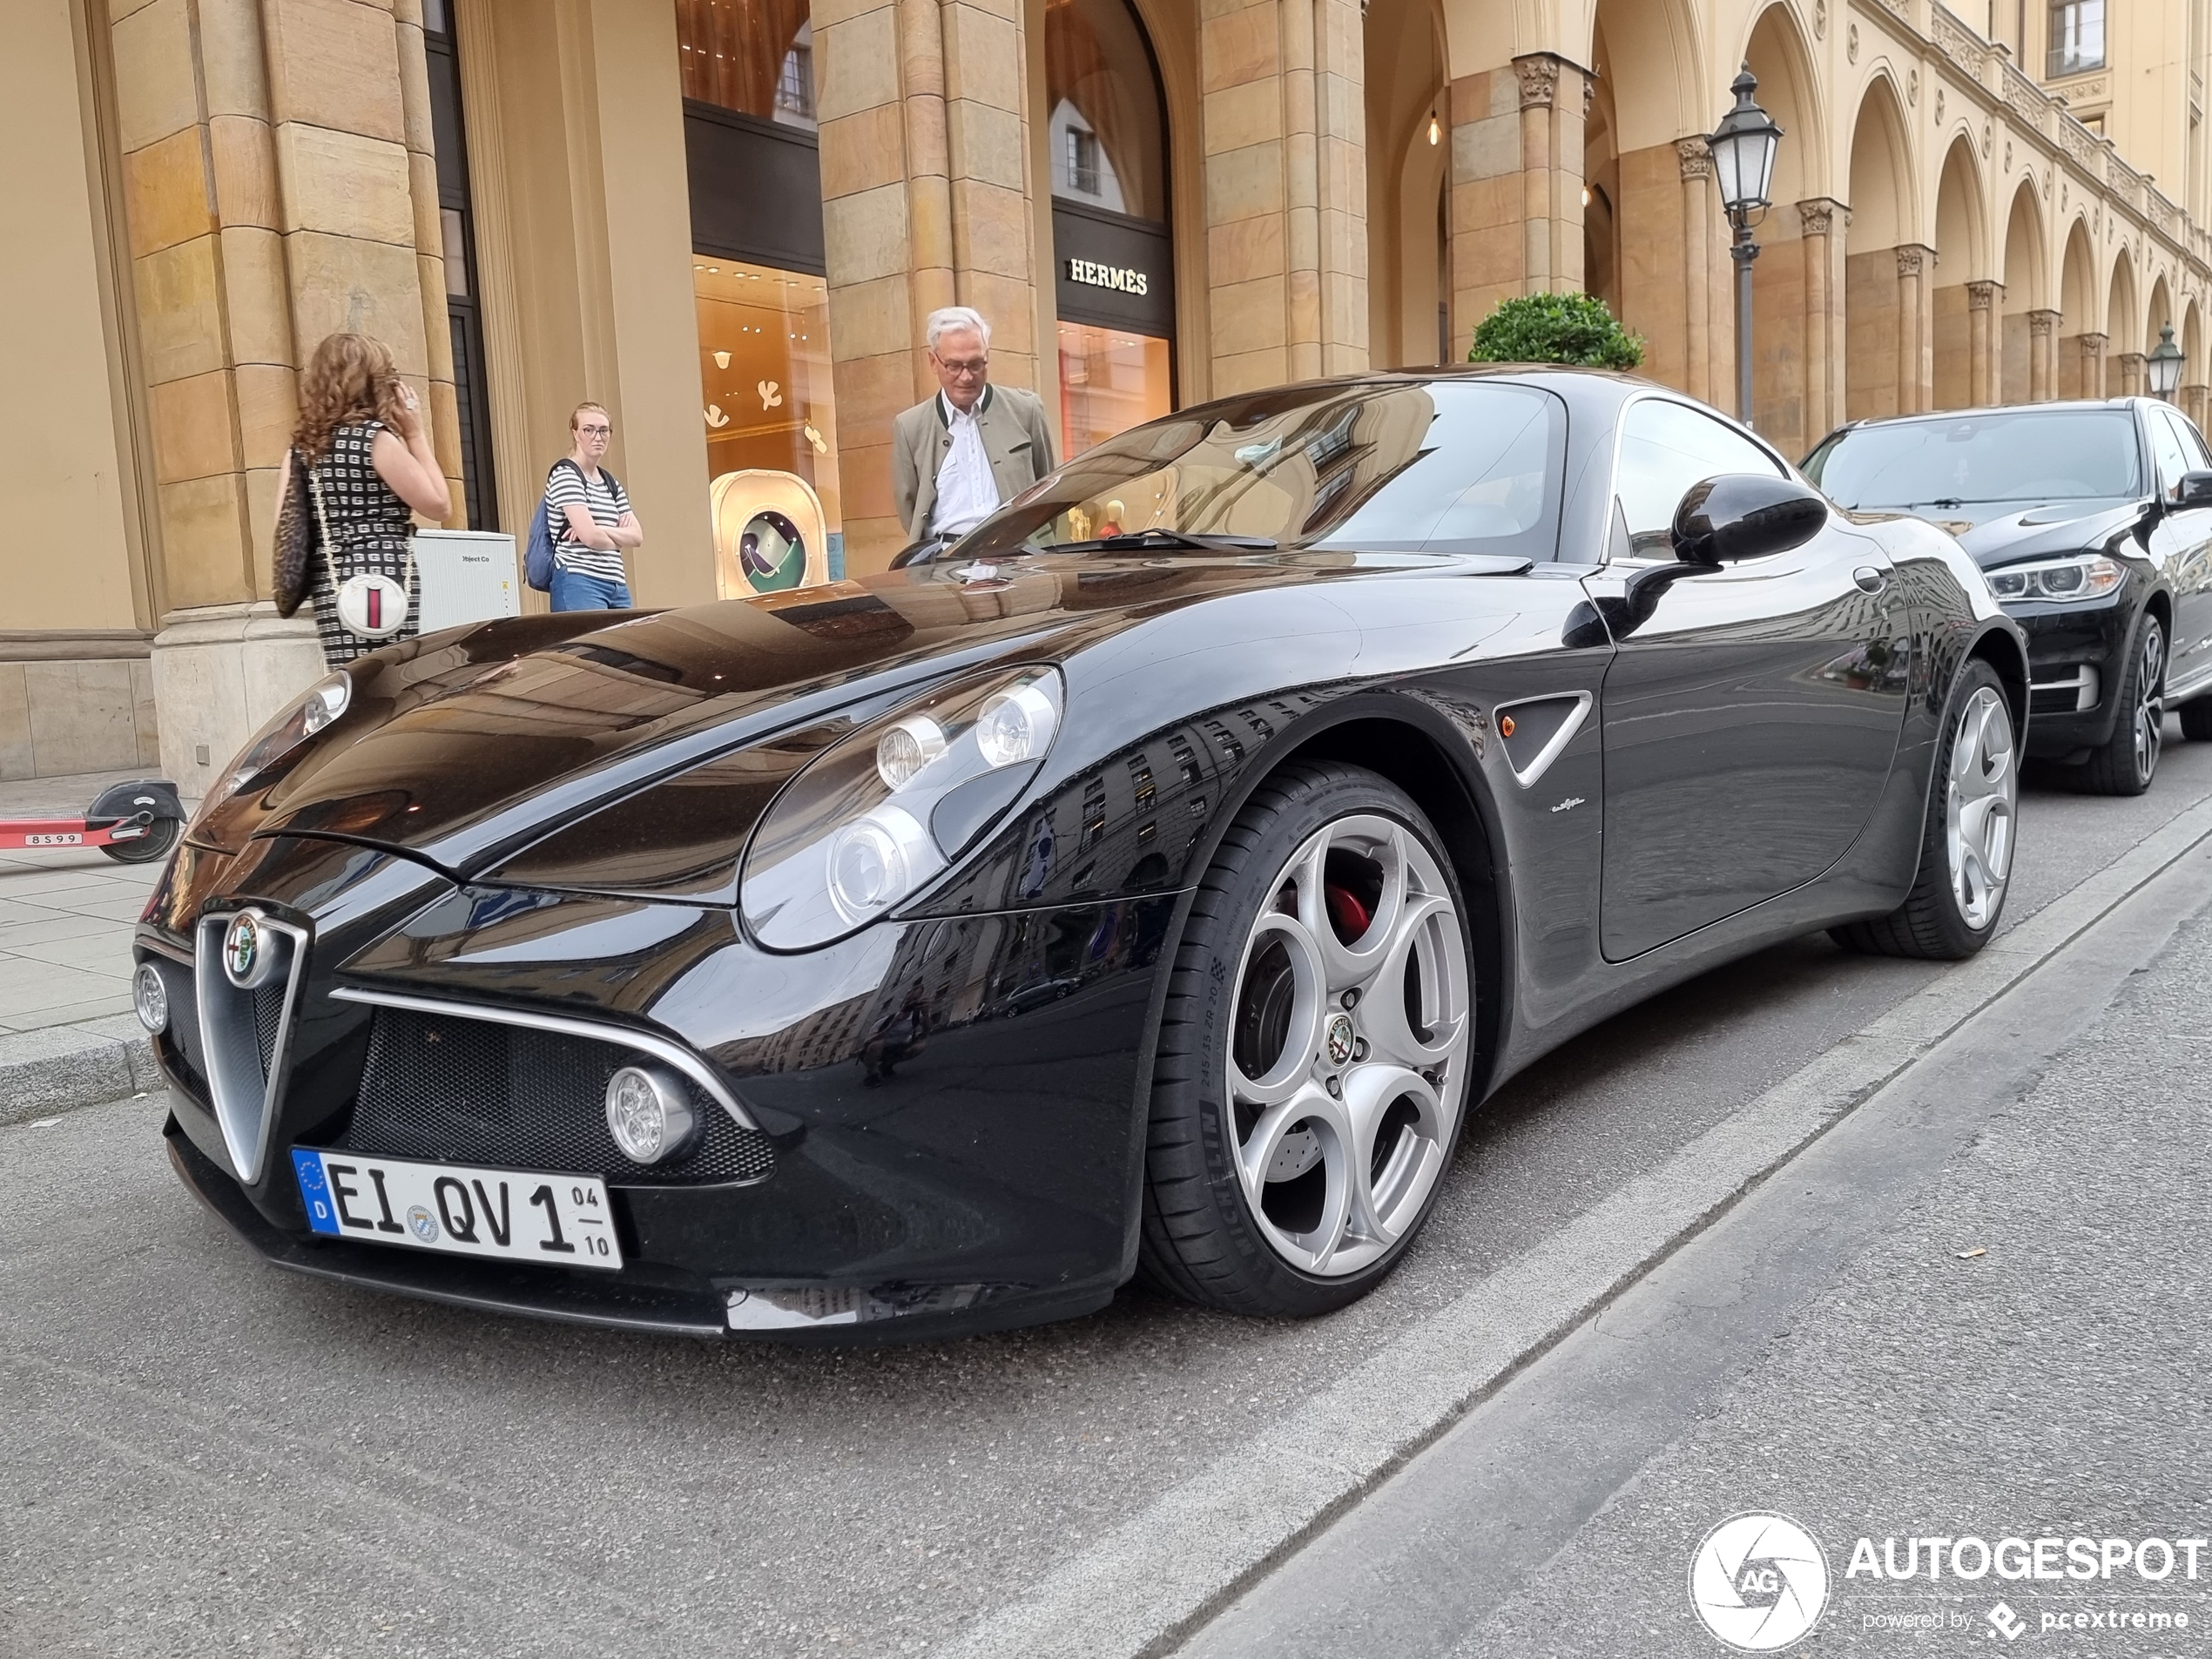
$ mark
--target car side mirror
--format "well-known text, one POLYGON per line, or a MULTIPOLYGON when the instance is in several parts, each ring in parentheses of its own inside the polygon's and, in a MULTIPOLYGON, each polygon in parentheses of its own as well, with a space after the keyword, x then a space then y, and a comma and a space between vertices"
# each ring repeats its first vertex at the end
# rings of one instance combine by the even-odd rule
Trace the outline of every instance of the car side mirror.
POLYGON ((1828 520, 1829 504, 1817 491, 1793 479, 1770 475, 1733 472, 1706 478, 1687 491, 1672 522, 1671 538, 1676 556, 1682 563, 1710 567, 1774 554, 1800 546, 1817 534, 1828 520))
POLYGON ((2174 503, 2177 508, 2197 508, 2212 506, 2212 469, 2184 472, 2178 483, 2174 503))

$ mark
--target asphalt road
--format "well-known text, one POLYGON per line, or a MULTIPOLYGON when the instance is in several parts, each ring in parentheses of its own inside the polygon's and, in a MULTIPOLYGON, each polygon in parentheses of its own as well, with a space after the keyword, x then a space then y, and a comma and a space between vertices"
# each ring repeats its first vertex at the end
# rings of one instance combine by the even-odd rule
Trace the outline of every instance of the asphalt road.
MULTIPOLYGON (((1684 986, 1587 1035, 1514 1082, 1469 1129, 1449 1189, 1420 1246, 1379 1293, 1334 1318, 1293 1327, 1224 1319, 1131 1291, 1089 1320, 942 1346, 840 1353, 627 1338, 471 1316, 274 1274, 205 1217, 165 1166, 157 1100, 120 1103, 0 1132, 0 1654, 792 1654, 927 1652, 1063 1568, 1233 1447, 1251 1447, 1251 1484, 1264 1501, 1270 1426, 1384 1349, 1405 1331, 1927 985, 1942 969, 1847 957, 1821 939, 1795 942, 1684 986)), ((2008 927, 2058 899, 2212 792, 2212 745, 2173 744, 2154 792, 2134 803, 2029 790, 2008 927)))

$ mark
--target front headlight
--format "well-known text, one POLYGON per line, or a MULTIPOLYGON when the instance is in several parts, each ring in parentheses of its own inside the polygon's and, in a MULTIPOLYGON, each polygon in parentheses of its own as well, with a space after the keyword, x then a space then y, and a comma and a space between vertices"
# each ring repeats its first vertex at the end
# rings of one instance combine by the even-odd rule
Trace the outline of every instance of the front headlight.
POLYGON ((882 915, 943 869, 1007 808, 1035 777, 1060 725, 1065 700, 1060 673, 1047 665, 955 680, 862 726, 810 764, 780 793, 755 833, 741 873, 740 903, 747 930, 765 947, 801 950, 828 942, 882 915))
POLYGON ((2117 590, 2126 579, 2126 568, 2113 559, 2100 555, 2086 555, 2007 567, 1986 573, 1993 590, 2000 601, 2067 602, 2099 598, 2117 590))
POLYGON ((351 676, 342 671, 329 674, 269 721, 249 741, 217 784, 209 790, 197 816, 201 819, 265 774, 308 739, 339 720, 349 705, 353 684, 351 676))

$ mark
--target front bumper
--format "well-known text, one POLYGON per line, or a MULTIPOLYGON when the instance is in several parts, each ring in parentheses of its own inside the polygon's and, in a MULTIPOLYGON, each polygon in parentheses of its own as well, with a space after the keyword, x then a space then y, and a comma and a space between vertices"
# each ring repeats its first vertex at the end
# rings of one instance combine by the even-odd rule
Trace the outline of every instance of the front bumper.
POLYGON ((388 853, 305 837, 278 837, 233 855, 183 848, 139 933, 138 954, 170 974, 172 1023, 154 1046, 172 1084, 172 1157, 186 1184, 270 1260, 291 1270, 475 1307, 628 1328, 850 1341, 938 1336, 1070 1316, 1103 1305, 1133 1269, 1143 1109, 1136 1081, 1176 896, 878 927, 822 953, 772 958, 743 940, 726 910, 462 885, 388 853), (312 1234, 287 1156, 293 1144, 601 1177, 608 1182, 626 1263, 620 1273, 502 1264, 312 1234), (309 934, 287 1038, 260 1048, 267 1089, 266 1152, 254 1169, 218 1122, 186 963, 200 919, 250 903, 309 934), (621 1159, 591 1109, 606 1067, 649 1040, 691 1057, 711 1134, 678 1164, 648 1170, 621 1159), (516 1015, 570 1028, 542 1036, 505 1020, 516 1015), (499 1017, 453 1021, 439 1007, 499 1017))
POLYGON ((2006 605, 2026 635, 2030 664, 2031 694, 2026 749, 2029 757, 2066 759, 2107 743, 2114 731, 2127 651, 2144 598, 2131 582, 2106 599, 2078 604, 2006 605))

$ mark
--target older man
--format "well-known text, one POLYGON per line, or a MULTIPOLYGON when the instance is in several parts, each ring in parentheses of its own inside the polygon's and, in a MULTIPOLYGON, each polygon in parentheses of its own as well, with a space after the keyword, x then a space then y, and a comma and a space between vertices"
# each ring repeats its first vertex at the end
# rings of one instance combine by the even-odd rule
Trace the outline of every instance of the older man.
POLYGON ((894 424, 893 463, 896 509, 912 542, 942 544, 970 530, 1004 502, 1027 488, 1056 464, 1051 428, 1040 399, 1032 392, 988 384, 989 324, 972 307, 954 306, 932 312, 925 323, 928 358, 941 388, 938 395, 898 415, 894 424))

